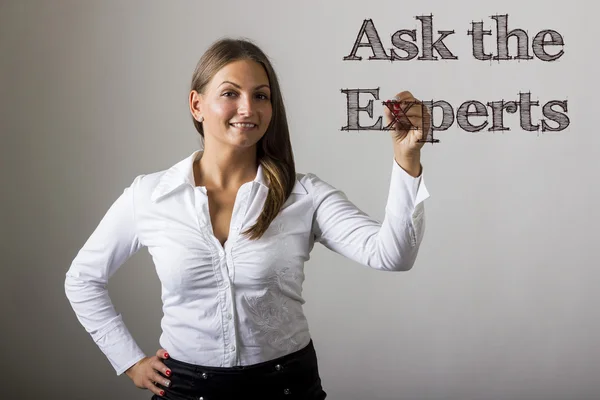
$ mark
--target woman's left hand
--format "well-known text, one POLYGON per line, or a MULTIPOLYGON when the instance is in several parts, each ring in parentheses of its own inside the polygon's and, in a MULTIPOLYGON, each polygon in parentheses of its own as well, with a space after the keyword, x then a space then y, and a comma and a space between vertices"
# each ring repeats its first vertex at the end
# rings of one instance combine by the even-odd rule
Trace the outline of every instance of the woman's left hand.
POLYGON ((386 117, 386 126, 394 120, 394 125, 392 126, 391 135, 394 141, 394 147, 399 146, 399 148, 408 153, 419 151, 423 146, 430 127, 430 114, 428 109, 408 91, 404 91, 395 95, 393 107, 395 116, 386 105, 384 113, 386 117))
POLYGON ((386 104, 384 112, 386 119, 386 127, 394 121, 390 131, 393 141, 395 158, 398 164, 410 174, 415 177, 421 174, 420 155, 420 151, 424 144, 431 125, 431 115, 428 109, 408 91, 403 91, 395 96, 394 103, 390 104, 394 110, 393 114, 386 104))

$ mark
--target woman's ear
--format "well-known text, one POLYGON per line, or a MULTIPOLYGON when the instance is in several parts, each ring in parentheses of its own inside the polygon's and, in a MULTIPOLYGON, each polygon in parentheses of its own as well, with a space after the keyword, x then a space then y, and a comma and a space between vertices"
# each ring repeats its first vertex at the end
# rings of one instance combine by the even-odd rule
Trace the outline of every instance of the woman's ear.
POLYGON ((191 90, 189 97, 189 105, 190 113, 192 114, 193 118, 200 122, 204 119, 202 115, 201 106, 202 101, 201 96, 196 90, 191 90))

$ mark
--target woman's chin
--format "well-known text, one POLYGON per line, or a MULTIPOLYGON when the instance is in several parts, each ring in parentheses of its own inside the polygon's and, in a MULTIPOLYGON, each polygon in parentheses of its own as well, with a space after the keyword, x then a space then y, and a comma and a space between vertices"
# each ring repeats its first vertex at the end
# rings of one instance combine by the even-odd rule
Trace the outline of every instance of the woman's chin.
POLYGON ((254 145, 261 139, 264 134, 256 130, 248 132, 232 132, 232 134, 228 135, 230 143, 235 146, 242 147, 249 147, 254 145))

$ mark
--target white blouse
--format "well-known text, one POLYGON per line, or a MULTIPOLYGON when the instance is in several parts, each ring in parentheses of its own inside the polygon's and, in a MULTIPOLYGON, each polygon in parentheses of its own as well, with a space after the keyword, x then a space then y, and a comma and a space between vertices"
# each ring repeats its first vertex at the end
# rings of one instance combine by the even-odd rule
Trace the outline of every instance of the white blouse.
POLYGON ((167 170, 138 176, 114 203, 75 257, 66 275, 65 286, 66 294, 80 322, 106 356, 119 375, 145 356, 114 308, 106 287, 108 279, 135 253, 144 246, 152 257, 162 288, 163 313, 160 345, 175 359, 198 365, 227 367, 260 363, 297 351, 309 343, 310 335, 303 309, 302 285, 304 280, 304 263, 308 260, 315 241, 348 258, 372 268, 391 271, 406 271, 413 266, 423 237, 425 225, 423 201, 429 196, 422 177, 412 178, 394 160, 384 221, 380 222, 363 213, 344 194, 313 174, 298 174, 292 193, 262 238, 253 242, 240 234, 255 223, 269 191, 260 165, 255 180, 241 185, 235 200, 228 239, 223 247, 213 233, 209 212, 206 188, 194 185, 193 162, 203 155, 201 149, 167 170))

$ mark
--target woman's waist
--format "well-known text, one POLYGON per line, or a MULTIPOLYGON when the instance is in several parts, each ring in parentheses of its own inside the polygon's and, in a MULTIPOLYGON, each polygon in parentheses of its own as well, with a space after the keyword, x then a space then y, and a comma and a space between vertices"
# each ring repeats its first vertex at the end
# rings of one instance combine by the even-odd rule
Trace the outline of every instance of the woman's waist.
POLYGON ((169 353, 169 359, 163 361, 170 368, 181 371, 184 370, 191 374, 201 375, 202 373, 209 374, 219 374, 234 375, 238 374, 249 375, 260 374, 262 375, 289 368, 292 364, 313 365, 312 359, 316 362, 316 355, 312 341, 309 336, 306 343, 293 343, 288 350, 282 350, 264 349, 259 353, 257 352, 245 353, 243 346, 239 347, 238 363, 234 364, 225 364, 221 362, 214 362, 220 357, 210 357, 207 353, 200 357, 189 357, 189 354, 180 354, 171 350, 166 349, 169 353))
POLYGON ((305 318, 293 322, 289 321, 288 324, 279 326, 268 321, 269 326, 258 326, 244 325, 237 327, 210 328, 205 326, 199 329, 186 324, 171 325, 163 324, 163 330, 160 340, 161 347, 165 349, 173 358, 190 364, 225 368, 258 364, 285 356, 301 349, 310 343, 310 335, 305 318))

